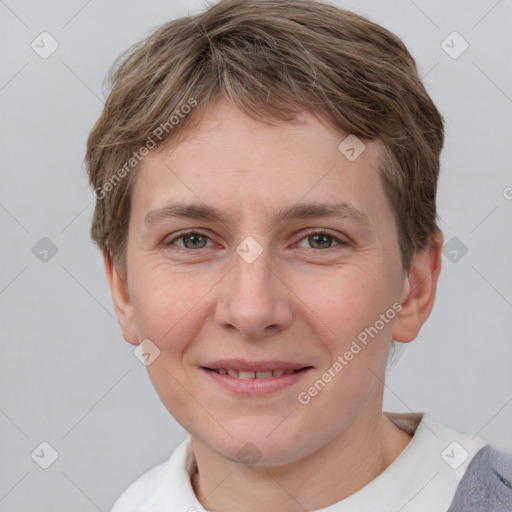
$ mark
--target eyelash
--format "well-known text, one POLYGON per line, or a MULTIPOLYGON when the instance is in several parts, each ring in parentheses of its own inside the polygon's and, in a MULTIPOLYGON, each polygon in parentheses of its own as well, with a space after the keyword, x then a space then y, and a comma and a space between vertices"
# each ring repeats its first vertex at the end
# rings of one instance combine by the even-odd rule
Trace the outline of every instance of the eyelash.
MULTIPOLYGON (((323 249, 319 249, 311 248, 312 250, 324 252, 329 252, 337 247, 349 246, 349 242, 339 238, 325 229, 325 228, 313 230, 308 232, 303 235, 299 242, 314 235, 323 235, 328 237, 338 243, 334 246, 323 249)), ((169 247, 175 244, 174 242, 188 236, 193 235, 198 235, 206 238, 210 240, 209 236, 202 232, 194 230, 190 230, 181 233, 168 242, 164 242, 162 246, 169 247)), ((207 249, 207 247, 202 248, 198 249, 191 249, 184 247, 177 246, 179 250, 190 252, 188 251, 198 251, 202 249, 207 249)))

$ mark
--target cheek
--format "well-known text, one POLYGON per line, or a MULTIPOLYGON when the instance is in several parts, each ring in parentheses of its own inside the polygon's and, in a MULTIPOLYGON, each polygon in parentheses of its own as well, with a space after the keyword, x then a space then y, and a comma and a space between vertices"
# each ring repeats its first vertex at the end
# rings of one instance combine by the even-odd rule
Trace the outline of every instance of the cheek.
POLYGON ((137 278, 133 284, 131 292, 133 299, 135 320, 140 339, 150 338, 162 351, 179 352, 188 340, 193 339, 201 327, 200 318, 211 300, 210 294, 215 283, 214 279, 209 280, 206 276, 200 277, 192 272, 177 272, 164 265, 160 265, 150 269, 146 267, 135 274, 137 278))
POLYGON ((369 274, 362 269, 354 269, 333 276, 321 294, 319 285, 305 302, 315 313, 309 320, 313 332, 326 334, 317 338, 329 357, 324 360, 324 365, 310 382, 305 382, 300 395, 296 397, 297 407, 306 414, 313 430, 320 423, 326 426, 326 435, 335 435, 339 430, 348 427, 352 418, 359 414, 380 387, 386 365, 392 329, 396 312, 392 307, 393 299, 386 282, 379 277, 380 273, 369 274))
POLYGON ((319 335, 319 339, 326 345, 334 358, 348 350, 352 341, 358 338, 363 342, 365 338, 372 339, 376 337, 374 328, 376 321, 379 338, 386 337, 392 329, 392 319, 390 314, 384 323, 378 319, 391 308, 393 300, 392 288, 385 278, 386 274, 376 265, 361 265, 349 265, 327 272, 323 275, 300 276, 296 281, 296 286, 292 288, 302 302, 301 310, 309 318, 308 322, 314 324, 314 331, 319 335), (371 328, 372 337, 367 333, 371 328))

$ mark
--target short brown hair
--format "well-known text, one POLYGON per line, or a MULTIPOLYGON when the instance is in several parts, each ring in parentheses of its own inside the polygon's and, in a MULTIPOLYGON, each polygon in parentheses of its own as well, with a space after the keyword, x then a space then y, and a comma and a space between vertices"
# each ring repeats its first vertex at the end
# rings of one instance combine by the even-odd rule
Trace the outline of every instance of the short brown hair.
POLYGON ((109 75, 112 88, 102 113, 87 141, 86 165, 97 200, 90 234, 97 244, 112 257, 117 268, 124 272, 131 190, 138 161, 134 156, 151 139, 155 146, 179 138, 178 134, 197 125, 213 100, 221 95, 254 119, 269 121, 290 121, 303 111, 309 112, 343 132, 368 140, 379 140, 381 149, 380 172, 383 186, 395 217, 403 268, 408 271, 415 252, 428 246, 432 236, 440 230, 436 222, 436 196, 440 154, 444 139, 443 119, 422 84, 414 60, 400 39, 384 28, 356 14, 314 0, 222 0, 201 13, 172 21, 155 30, 146 40, 135 45, 122 55, 120 64, 114 63, 109 75), (184 105, 196 104, 183 116, 184 105), (170 118, 179 114, 179 123, 170 123, 170 118))

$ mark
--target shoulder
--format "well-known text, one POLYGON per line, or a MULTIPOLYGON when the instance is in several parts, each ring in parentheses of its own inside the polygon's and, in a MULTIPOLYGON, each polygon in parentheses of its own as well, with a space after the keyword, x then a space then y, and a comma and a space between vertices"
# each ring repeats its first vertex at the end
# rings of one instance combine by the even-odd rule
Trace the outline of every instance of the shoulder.
POLYGON ((144 502, 154 489, 159 479, 161 472, 167 464, 164 462, 152 468, 143 474, 126 489, 117 500, 114 505, 111 512, 137 512, 144 502))
POLYGON ((448 512, 512 512, 512 454, 499 451, 490 445, 486 445, 474 456, 457 488, 453 501, 448 512))
POLYGON ((141 512, 145 510, 167 510, 171 499, 173 504, 192 501, 194 497, 189 474, 187 474, 187 457, 191 450, 190 437, 186 439, 177 445, 168 459, 145 472, 126 489, 116 501, 111 512, 141 512))

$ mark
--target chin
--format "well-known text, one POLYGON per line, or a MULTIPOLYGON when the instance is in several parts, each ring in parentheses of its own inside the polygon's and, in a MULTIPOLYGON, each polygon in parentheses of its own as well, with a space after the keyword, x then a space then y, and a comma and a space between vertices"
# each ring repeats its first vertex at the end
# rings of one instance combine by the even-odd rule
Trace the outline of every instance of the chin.
POLYGON ((227 460, 236 463, 240 463, 250 467, 255 465, 260 466, 280 466, 292 463, 302 456, 297 447, 305 448, 300 444, 298 445, 290 435, 271 435, 267 437, 268 433, 263 434, 259 437, 254 436, 254 429, 247 431, 247 435, 240 434, 232 438, 227 436, 221 441, 217 443, 208 443, 216 452, 227 460))

